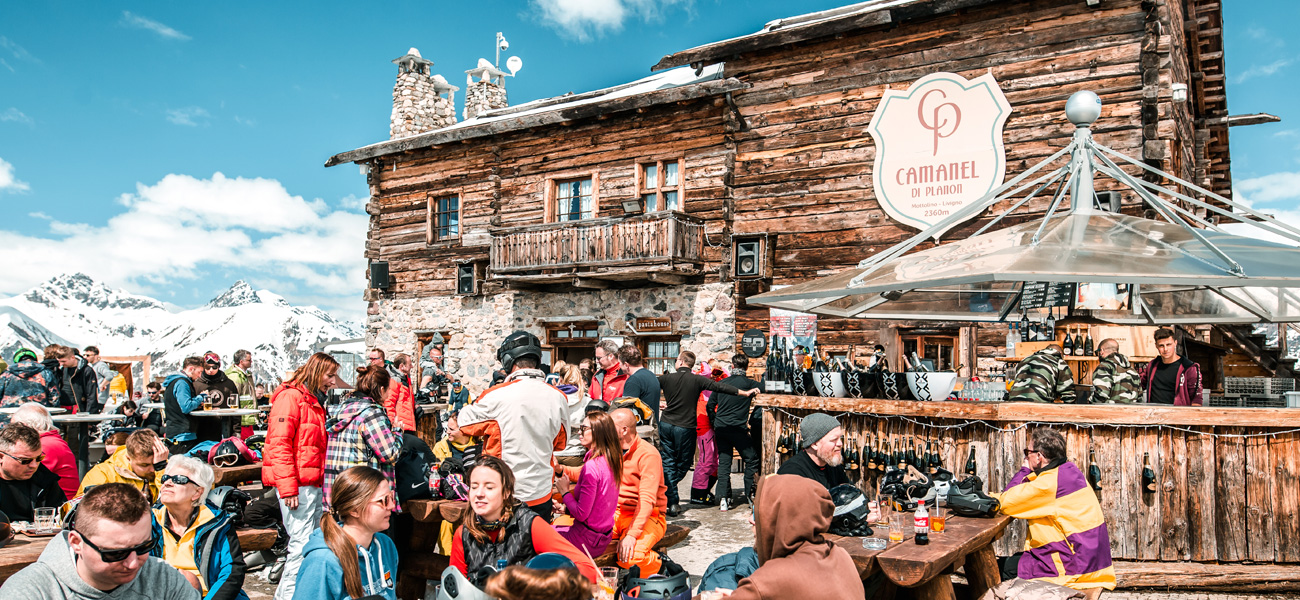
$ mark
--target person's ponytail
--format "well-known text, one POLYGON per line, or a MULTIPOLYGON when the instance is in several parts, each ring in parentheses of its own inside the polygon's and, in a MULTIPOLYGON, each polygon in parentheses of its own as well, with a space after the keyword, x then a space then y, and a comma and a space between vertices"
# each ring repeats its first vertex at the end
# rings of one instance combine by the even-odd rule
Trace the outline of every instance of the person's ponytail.
POLYGON ((325 542, 338 559, 343 575, 343 581, 345 589, 351 598, 360 598, 365 596, 361 581, 360 568, 356 543, 340 526, 335 519, 335 513, 331 510, 322 516, 320 524, 325 542))
POLYGON ((386 479, 378 470, 364 465, 345 470, 334 480, 330 494, 330 510, 323 515, 320 524, 325 542, 338 559, 342 571, 345 590, 353 598, 361 598, 366 595, 361 580, 357 542, 340 527, 339 521, 363 510, 386 479))

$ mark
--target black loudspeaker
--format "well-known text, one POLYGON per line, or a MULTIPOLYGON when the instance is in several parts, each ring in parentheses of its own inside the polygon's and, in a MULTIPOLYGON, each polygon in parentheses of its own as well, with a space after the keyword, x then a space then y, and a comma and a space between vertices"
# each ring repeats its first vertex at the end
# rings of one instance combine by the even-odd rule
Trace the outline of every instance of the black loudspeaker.
POLYGON ((747 241, 737 241, 735 245, 734 270, 736 277, 758 277, 762 275, 761 257, 760 253, 761 247, 759 240, 749 240, 747 241))
POLYGON ((1115 213, 1119 213, 1121 209, 1122 199, 1120 192, 1116 191, 1098 191, 1094 193, 1094 207, 1100 210, 1115 213))
POLYGON ((477 294, 478 283, 475 263, 466 263, 457 265, 456 290, 457 295, 473 295, 477 294))
POLYGON ((387 289, 390 287, 389 278, 389 265, 387 261, 375 261, 370 263, 370 283, 372 288, 383 289, 387 289))

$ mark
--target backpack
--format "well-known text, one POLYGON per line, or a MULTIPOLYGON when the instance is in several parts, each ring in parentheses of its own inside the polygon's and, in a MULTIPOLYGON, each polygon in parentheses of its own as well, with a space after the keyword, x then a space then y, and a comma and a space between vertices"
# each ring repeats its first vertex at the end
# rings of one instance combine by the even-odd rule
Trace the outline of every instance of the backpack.
POLYGON ((437 497, 449 500, 466 500, 468 496, 468 490, 466 470, 461 461, 453 457, 449 457, 443 461, 436 471, 438 479, 438 488, 437 497))
POLYGON ((990 517, 996 516, 1001 503, 996 499, 989 496, 983 491, 984 484, 978 476, 971 475, 960 481, 953 481, 949 488, 947 502, 950 512, 956 515, 966 517, 990 517))
POLYGON ((415 499, 432 499, 434 495, 430 488, 428 476, 435 461, 433 453, 425 442, 412 433, 404 432, 402 436, 402 449, 395 467, 396 492, 399 502, 415 499))

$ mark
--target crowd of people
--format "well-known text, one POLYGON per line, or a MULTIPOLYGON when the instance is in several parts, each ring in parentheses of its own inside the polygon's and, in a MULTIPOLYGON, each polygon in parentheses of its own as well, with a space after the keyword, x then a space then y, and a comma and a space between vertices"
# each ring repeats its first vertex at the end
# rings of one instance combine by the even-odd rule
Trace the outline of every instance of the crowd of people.
MULTIPOLYGON (((761 386, 746 375, 749 360, 743 353, 709 361, 683 350, 668 373, 651 373, 637 347, 600 341, 593 361, 544 365, 541 341, 531 333, 516 330, 498 347, 499 381, 470 402, 463 383, 442 370, 442 348, 434 345, 420 358, 373 349, 349 386, 331 355, 316 352, 269 394, 252 377, 250 351, 236 351, 227 370, 216 352, 184 359, 178 372, 147 386, 147 397, 111 402, 97 349, 47 348, 42 361, 30 350, 19 350, 0 381, 0 406, 16 408, 0 432, 0 517, 12 522, 33 521, 38 508, 59 509, 65 527, 36 562, 9 579, 2 588, 59 597, 242 598, 247 566, 232 515, 214 488, 215 474, 201 445, 216 441, 193 414, 212 397, 264 399, 270 415, 241 422, 239 439, 253 442, 255 423, 264 422, 261 481, 286 542, 275 598, 395 598, 399 562, 394 521, 404 498, 453 481, 470 512, 458 526, 445 523, 437 544, 464 582, 494 598, 591 598, 601 576, 595 559, 611 551, 625 585, 686 581, 684 572, 659 547, 671 519, 685 510, 676 489, 692 469, 690 504, 726 511, 750 503, 755 539, 747 559, 719 558, 711 587, 736 598, 787 598, 814 591, 822 597, 863 598, 865 588, 847 552, 822 538, 840 512, 830 491, 849 482, 843 466, 843 429, 833 416, 815 412, 800 420, 797 449, 775 474, 759 479, 762 411, 750 402, 761 386), (57 407, 73 412, 113 412, 120 416, 103 461, 79 473, 74 449, 65 441, 48 410, 57 407), (440 439, 430 448, 415 432, 432 389, 449 401, 440 439), (732 454, 741 457, 743 488, 732 490, 732 454), (542 556, 554 556, 565 569, 528 568, 542 556), (411 457, 428 457, 412 471, 411 457)), ((1003 561, 1004 574, 1084 587, 1114 584, 1101 512, 1077 467, 1065 460, 1064 441, 1056 432, 1040 428, 1031 435, 1024 466, 1001 495, 1003 512, 1030 520, 1030 551, 1003 561), (1089 543, 1061 545, 1059 531, 1089 543)), ((1140 386, 1156 397, 1196 398, 1184 384, 1196 366, 1174 355, 1140 374, 1129 375, 1109 339, 1101 344, 1110 393, 1132 396, 1140 386)), ((1057 370, 1019 388, 1063 394, 1057 370)), ((1035 363, 1049 364, 1050 350, 1035 363)))
POLYGON ((1073 374, 1060 344, 1051 344, 1022 360, 1016 370, 1008 398, 1015 401, 1075 403, 1081 400, 1090 403, 1133 403, 1140 402, 1182 406, 1201 405, 1203 385, 1200 367, 1194 361, 1178 354, 1178 343, 1173 330, 1159 328, 1153 335, 1158 356, 1140 368, 1134 366, 1127 356, 1119 352, 1119 342, 1113 338, 1103 339, 1097 348, 1098 364, 1093 373, 1091 391, 1085 398, 1078 398, 1073 374))

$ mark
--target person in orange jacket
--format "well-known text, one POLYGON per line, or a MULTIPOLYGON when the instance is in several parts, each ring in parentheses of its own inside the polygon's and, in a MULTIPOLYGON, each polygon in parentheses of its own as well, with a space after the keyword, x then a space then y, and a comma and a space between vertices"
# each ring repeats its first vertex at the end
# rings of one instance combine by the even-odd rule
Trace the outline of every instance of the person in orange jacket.
POLYGON ((397 432, 405 431, 416 432, 415 401, 411 386, 410 373, 413 365, 411 357, 403 353, 397 355, 388 367, 389 376, 394 382, 383 402, 384 409, 397 432))
POLYGON ((323 486, 327 443, 325 402, 327 393, 335 386, 339 363, 326 353, 316 353, 273 393, 263 458, 263 484, 277 489, 285 529, 289 536, 288 558, 275 596, 275 600, 292 600, 297 572, 302 560, 302 550, 323 515, 323 486))

